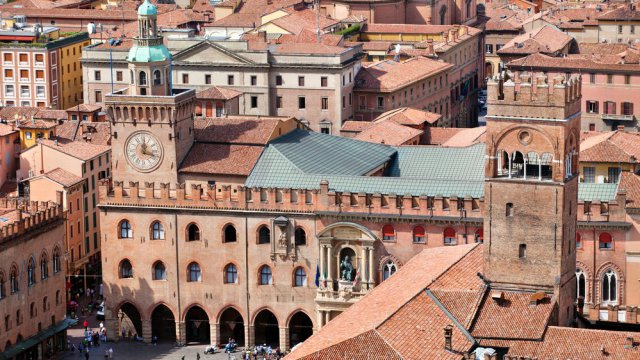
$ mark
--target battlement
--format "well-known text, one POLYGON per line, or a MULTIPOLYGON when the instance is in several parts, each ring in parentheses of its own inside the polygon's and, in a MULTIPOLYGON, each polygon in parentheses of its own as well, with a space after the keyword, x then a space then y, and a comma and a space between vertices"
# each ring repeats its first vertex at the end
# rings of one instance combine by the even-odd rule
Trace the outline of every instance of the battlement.
POLYGON ((2 198, 0 201, 0 208, 7 210, 5 220, 6 225, 0 227, 0 244, 30 233, 47 225, 63 219, 64 214, 61 206, 53 202, 44 202, 28 201, 20 199, 14 199, 2 198))
POLYGON ((487 100, 487 117, 510 117, 540 119, 557 119, 564 120, 580 112, 581 90, 581 75, 575 75, 568 79, 562 76, 557 76, 550 80, 547 75, 540 73, 533 76, 527 72, 515 73, 517 74, 505 73, 494 77, 488 82, 487 89, 488 93, 487 100))
POLYGON ((192 184, 188 190, 184 183, 173 187, 168 183, 155 184, 148 182, 141 188, 137 182, 130 182, 126 187, 123 182, 104 180, 100 183, 100 206, 126 206, 184 208, 208 210, 285 212, 294 213, 343 213, 360 214, 364 216, 377 215, 476 218, 480 221, 483 203, 482 199, 431 196, 406 196, 394 194, 375 194, 339 192, 329 191, 329 182, 321 181, 319 189, 263 188, 250 188, 240 185, 220 185, 216 184, 204 186, 192 184))

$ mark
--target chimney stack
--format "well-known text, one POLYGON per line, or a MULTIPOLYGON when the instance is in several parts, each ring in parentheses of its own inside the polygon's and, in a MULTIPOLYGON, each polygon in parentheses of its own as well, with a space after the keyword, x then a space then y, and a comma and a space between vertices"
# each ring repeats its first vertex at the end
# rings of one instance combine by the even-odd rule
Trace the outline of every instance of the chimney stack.
POLYGON ((452 332, 453 328, 452 325, 447 325, 444 329, 444 333, 445 343, 444 348, 445 346, 445 350, 452 351, 452 332))

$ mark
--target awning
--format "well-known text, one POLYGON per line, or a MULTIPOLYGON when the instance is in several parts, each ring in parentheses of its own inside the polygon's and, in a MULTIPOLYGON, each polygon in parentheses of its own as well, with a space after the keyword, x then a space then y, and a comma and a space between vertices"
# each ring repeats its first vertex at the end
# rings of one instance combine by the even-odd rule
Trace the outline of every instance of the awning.
POLYGON ((21 342, 16 344, 4 352, 0 354, 0 360, 8 360, 33 347, 53 336, 58 333, 59 333, 76 324, 79 320, 71 319, 65 319, 59 323, 46 329, 31 337, 21 342))

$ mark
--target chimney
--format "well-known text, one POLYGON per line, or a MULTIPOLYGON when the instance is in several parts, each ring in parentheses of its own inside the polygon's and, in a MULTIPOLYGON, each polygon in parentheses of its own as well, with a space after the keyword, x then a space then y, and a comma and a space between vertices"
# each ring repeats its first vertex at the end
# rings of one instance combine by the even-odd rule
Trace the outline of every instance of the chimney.
POLYGON ((444 336, 445 342, 444 349, 448 351, 452 351, 452 332, 453 328, 452 325, 447 325, 444 329, 444 336))
POLYGON ((634 338, 632 337, 627 337, 625 343, 624 348, 627 349, 633 349, 634 347, 634 338))

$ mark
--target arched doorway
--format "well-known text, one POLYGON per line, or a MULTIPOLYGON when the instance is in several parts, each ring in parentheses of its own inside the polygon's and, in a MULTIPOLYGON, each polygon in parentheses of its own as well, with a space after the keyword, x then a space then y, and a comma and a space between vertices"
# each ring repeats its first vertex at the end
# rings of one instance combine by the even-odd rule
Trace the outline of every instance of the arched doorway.
POLYGON ((230 307, 223 311, 220 317, 219 323, 220 325, 220 342, 224 344, 228 343, 230 338, 234 339, 239 346, 244 346, 244 321, 240 313, 235 309, 230 307))
POLYGON ((187 312, 185 319, 187 342, 196 343, 203 343, 210 344, 210 330, 208 314, 199 306, 192 306, 187 312))
POLYGON ((266 344, 271 346, 274 348, 279 346, 279 332, 278 321, 275 315, 270 311, 265 309, 260 312, 255 318, 254 322, 255 338, 255 344, 266 344))
POLYGON ((134 305, 128 302, 122 304, 118 313, 118 317, 120 320, 120 327, 119 331, 121 336, 123 328, 125 331, 125 335, 128 339, 134 336, 142 336, 142 325, 140 313, 134 305))
POLYGON ((176 342, 176 329, 175 318, 172 311, 165 305, 159 304, 153 311, 151 317, 152 335, 157 337, 158 341, 169 342, 176 342))
POLYGON ((303 342, 313 334, 313 324, 310 318, 302 311, 297 311, 291 318, 289 322, 289 326, 290 346, 292 347, 302 342, 303 342))

